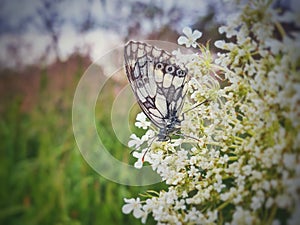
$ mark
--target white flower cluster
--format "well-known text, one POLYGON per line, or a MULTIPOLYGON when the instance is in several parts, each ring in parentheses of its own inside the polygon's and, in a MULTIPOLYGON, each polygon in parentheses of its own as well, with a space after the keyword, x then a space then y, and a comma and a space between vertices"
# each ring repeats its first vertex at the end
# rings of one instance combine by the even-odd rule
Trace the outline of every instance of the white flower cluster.
MULTIPOLYGON (((141 167, 143 160, 149 163, 167 185, 169 189, 158 192, 149 191, 145 199, 124 199, 123 213, 132 213, 144 223, 150 213, 158 224, 276 224, 299 224, 300 217, 300 71, 300 33, 284 29, 280 22, 294 23, 292 14, 280 13, 270 6, 270 1, 250 1, 241 12, 231 17, 226 26, 220 27, 219 31, 232 41, 219 40, 214 44, 224 51, 213 58, 207 47, 197 44, 201 53, 193 56, 188 64, 189 70, 194 72, 189 82, 189 95, 184 110, 188 110, 182 122, 182 133, 188 138, 173 139, 168 142, 151 142, 155 134, 150 128, 140 139, 133 134, 129 146, 139 148, 144 142, 152 146, 145 155, 145 149, 140 153, 133 153, 138 159, 135 167, 141 167), (207 98, 209 101, 196 107, 207 98)), ((200 33, 185 29, 185 33, 191 36, 186 38, 179 38, 180 43, 195 47, 196 39, 200 37, 200 33)), ((137 126, 149 128, 145 117, 139 116, 137 126)))

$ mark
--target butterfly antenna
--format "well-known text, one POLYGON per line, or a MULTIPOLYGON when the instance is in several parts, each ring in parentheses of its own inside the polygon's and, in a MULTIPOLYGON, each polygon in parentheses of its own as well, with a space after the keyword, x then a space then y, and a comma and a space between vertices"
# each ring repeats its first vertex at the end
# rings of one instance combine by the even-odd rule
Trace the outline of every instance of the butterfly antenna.
POLYGON ((134 149, 130 151, 130 156, 135 150, 134 149))
POLYGON ((146 154, 150 149, 150 146, 151 148, 153 141, 154 143, 155 137, 153 137, 147 149, 144 153, 142 159, 142 163, 144 163, 144 161, 146 154))

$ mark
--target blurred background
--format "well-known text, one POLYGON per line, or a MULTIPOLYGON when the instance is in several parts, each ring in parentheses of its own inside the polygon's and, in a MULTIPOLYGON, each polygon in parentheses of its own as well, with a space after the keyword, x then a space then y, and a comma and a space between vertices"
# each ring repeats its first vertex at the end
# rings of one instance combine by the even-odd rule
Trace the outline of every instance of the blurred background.
MULTIPOLYGON (((91 63, 111 49, 132 39, 137 40, 150 39, 176 42, 184 27, 189 26, 203 32, 202 43, 211 42, 220 38, 217 31, 218 26, 224 22, 230 12, 237 10, 232 4, 226 5, 224 1, 160 0, 149 1, 135 0, 124 1, 120 0, 28 0, 24 1, 10 0, 1 0, 0 5, 0 166, 0 224, 14 225, 59 224, 141 224, 131 215, 123 215, 121 211, 124 197, 131 198, 149 189, 159 190, 165 187, 161 184, 143 187, 130 187, 114 183, 100 176, 85 162, 77 148, 72 129, 72 101, 76 86, 82 75, 91 63)), ((110 107, 118 90, 127 82, 124 74, 124 79, 113 79, 106 83, 102 105, 96 111, 96 122, 99 127, 103 142, 116 158, 127 163, 134 163, 128 147, 117 141, 110 123, 110 107)), ((292 1, 275 1, 283 7, 291 7, 292 1)), ((149 217, 146 224, 155 224, 149 217)), ((131 121, 134 123, 134 114, 131 121)))

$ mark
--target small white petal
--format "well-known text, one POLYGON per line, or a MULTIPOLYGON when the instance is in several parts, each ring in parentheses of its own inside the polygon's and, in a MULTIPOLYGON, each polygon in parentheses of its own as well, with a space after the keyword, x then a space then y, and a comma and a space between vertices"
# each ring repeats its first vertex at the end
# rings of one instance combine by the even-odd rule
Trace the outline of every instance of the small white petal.
POLYGON ((135 162, 134 167, 138 169, 141 169, 143 166, 143 162, 141 160, 137 160, 139 161, 135 162))
POLYGON ((197 30, 195 30, 192 35, 192 38, 194 41, 198 39, 202 36, 202 32, 201 32, 197 30))
POLYGON ((143 216, 144 212, 139 208, 135 208, 133 212, 134 217, 137 218, 141 218, 143 216))
POLYGON ((188 37, 190 37, 192 34, 192 29, 190 27, 186 27, 183 29, 183 33, 188 37))
POLYGON ((125 204, 122 208, 122 212, 126 214, 129 214, 133 209, 132 205, 130 204, 125 204))
POLYGON ((223 49, 225 42, 224 40, 218 40, 216 41, 215 41, 214 45, 218 48, 223 49))
POLYGON ((188 38, 183 36, 181 36, 177 39, 179 40, 177 41, 179 45, 183 45, 187 43, 188 42, 188 38))
POLYGON ((197 47, 197 43, 193 42, 195 43, 192 43, 192 47, 195 48, 197 47))
POLYGON ((146 116, 143 112, 139 113, 138 113, 136 117, 136 121, 137 120, 142 122, 145 121, 147 117, 146 116))

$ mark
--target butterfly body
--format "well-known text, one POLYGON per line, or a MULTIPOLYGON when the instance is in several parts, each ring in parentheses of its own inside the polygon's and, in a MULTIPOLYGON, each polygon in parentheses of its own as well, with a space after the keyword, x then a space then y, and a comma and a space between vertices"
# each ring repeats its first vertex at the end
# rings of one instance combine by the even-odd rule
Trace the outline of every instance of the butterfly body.
POLYGON ((177 64, 175 59, 170 53, 145 43, 130 41, 125 46, 124 56, 125 60, 125 67, 127 76, 138 103, 144 113, 159 130, 158 136, 158 141, 165 141, 169 139, 169 135, 179 129, 180 127, 181 120, 179 119, 184 99, 186 92, 187 70, 184 66, 177 64))

